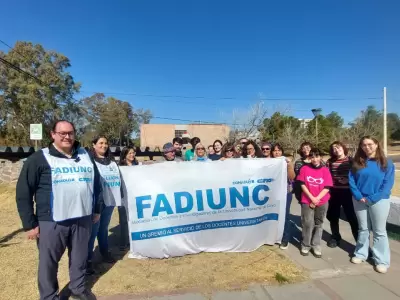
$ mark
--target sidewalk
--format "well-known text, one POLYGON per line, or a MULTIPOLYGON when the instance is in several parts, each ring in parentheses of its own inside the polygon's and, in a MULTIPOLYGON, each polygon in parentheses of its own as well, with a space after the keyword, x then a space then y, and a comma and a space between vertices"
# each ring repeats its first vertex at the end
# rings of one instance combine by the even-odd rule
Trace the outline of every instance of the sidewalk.
MULTIPOLYGON (((341 232, 343 240, 339 248, 332 249, 323 244, 323 255, 321 259, 314 258, 311 254, 307 257, 301 256, 297 247, 301 232, 295 224, 299 225, 300 219, 300 208, 297 201, 293 201, 292 207, 293 237, 292 243, 287 250, 281 252, 287 256, 310 273, 310 281, 304 283, 279 286, 269 286, 256 284, 251 286, 246 290, 225 292, 223 291, 215 292, 211 295, 205 295, 198 293, 192 293, 151 297, 119 296, 99 297, 99 300, 137 300, 141 299, 158 300, 203 300, 207 299, 218 300, 284 300, 288 299, 309 300, 326 300, 330 299, 345 300, 359 299, 368 300, 389 300, 400 299, 400 242, 391 241, 391 266, 387 274, 378 274, 373 270, 373 266, 366 262, 360 265, 350 264, 350 256, 354 249, 354 243, 350 228, 346 222, 341 222, 341 232)), ((328 240, 329 236, 329 224, 327 220, 324 225, 325 231, 322 239, 328 240)))

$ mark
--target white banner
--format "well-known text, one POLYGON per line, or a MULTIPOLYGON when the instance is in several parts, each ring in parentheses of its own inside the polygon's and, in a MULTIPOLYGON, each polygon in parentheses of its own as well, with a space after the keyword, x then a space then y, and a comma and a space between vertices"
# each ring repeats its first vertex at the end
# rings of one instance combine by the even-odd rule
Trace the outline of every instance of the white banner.
POLYGON ((246 252, 253 251, 262 245, 280 243, 283 231, 286 205, 287 183, 287 171, 285 159, 275 159, 231 159, 224 161, 196 162, 169 162, 131 167, 121 167, 125 190, 125 202, 128 208, 131 247, 130 258, 164 258, 202 252, 246 252))

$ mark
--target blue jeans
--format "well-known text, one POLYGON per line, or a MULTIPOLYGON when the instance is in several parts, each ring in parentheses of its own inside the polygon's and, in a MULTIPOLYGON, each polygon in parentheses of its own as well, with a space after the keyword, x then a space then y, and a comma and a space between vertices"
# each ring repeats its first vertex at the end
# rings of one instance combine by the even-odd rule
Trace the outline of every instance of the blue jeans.
POLYGON ((108 229, 111 219, 114 208, 114 206, 106 206, 101 213, 100 220, 96 223, 92 225, 92 229, 91 236, 89 240, 88 251, 88 261, 92 260, 95 240, 97 236, 100 253, 104 256, 108 254, 108 229))
POLYGON ((390 208, 390 203, 389 199, 383 199, 375 203, 363 203, 353 199, 354 208, 358 220, 359 226, 358 238, 355 251, 354 256, 363 260, 367 260, 370 241, 370 232, 372 229, 373 235, 373 244, 372 249, 373 255, 373 259, 376 265, 384 265, 389 268, 390 262, 390 252, 389 243, 386 230, 386 224, 390 208))
POLYGON ((282 242, 289 242, 289 241, 291 237, 291 224, 289 219, 290 215, 290 209, 293 196, 293 194, 288 192, 287 195, 286 204, 285 221, 284 230, 282 238, 282 242))

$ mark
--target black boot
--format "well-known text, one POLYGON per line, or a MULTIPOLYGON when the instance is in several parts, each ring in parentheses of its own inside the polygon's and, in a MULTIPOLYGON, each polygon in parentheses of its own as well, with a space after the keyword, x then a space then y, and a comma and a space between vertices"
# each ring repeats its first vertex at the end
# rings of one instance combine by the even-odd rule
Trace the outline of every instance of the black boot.
POLYGON ((95 272, 95 270, 94 270, 92 261, 87 261, 86 271, 86 275, 93 275, 95 272))
POLYGON ((97 299, 95 295, 89 290, 85 290, 84 292, 78 295, 72 293, 70 297, 70 299, 81 300, 95 300, 97 299))

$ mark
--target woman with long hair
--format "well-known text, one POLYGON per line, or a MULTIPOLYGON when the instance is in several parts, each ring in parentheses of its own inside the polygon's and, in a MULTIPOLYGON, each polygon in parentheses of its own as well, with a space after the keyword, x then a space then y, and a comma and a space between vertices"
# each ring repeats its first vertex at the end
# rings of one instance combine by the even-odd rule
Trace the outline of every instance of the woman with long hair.
POLYGON ((119 165, 122 166, 133 166, 138 165, 140 164, 136 158, 136 151, 134 147, 127 146, 129 147, 124 147, 121 152, 120 155, 119 165))
POLYGON ((104 206, 101 213, 99 222, 93 224, 88 246, 87 273, 91 274, 94 272, 92 264, 93 250, 96 237, 98 241, 98 246, 104 262, 109 263, 114 263, 115 261, 109 252, 108 239, 108 229, 111 219, 113 211, 115 206, 121 206, 122 193, 121 188, 121 178, 119 169, 112 156, 108 143, 108 139, 104 135, 100 135, 92 139, 92 146, 91 153, 99 171, 102 183, 102 191, 104 202, 104 206))
POLYGON ((386 273, 390 265, 390 252, 389 243, 386 230, 386 223, 390 208, 390 199, 391 190, 394 184, 395 170, 393 162, 385 157, 384 153, 377 139, 370 136, 365 136, 360 140, 358 148, 353 161, 352 169, 349 174, 349 183, 351 191, 353 195, 353 203, 359 226, 358 237, 355 252, 351 262, 357 264, 367 260, 370 241, 370 231, 373 231, 373 238, 372 255, 375 265, 375 270, 380 273, 386 273))
MULTIPOLYGON (((288 176, 287 181, 288 185, 287 186, 287 195, 286 204, 285 221, 284 230, 281 243, 279 248, 284 250, 288 248, 288 245, 291 237, 290 216, 290 210, 292 199, 292 192, 291 190, 292 182, 295 178, 295 175, 293 163, 289 159, 285 158, 287 165, 287 172, 288 176)), ((278 142, 272 146, 272 158, 278 158, 283 156, 284 150, 282 146, 278 142)))
POLYGON ((235 146, 233 143, 225 143, 222 149, 221 154, 222 152, 222 157, 219 159, 222 161, 227 159, 234 158, 236 157, 236 153, 235 146))
POLYGON ((245 158, 260 158, 264 157, 259 147, 254 141, 250 140, 245 143, 242 150, 242 157, 245 158))
MULTIPOLYGON (((119 246, 121 251, 126 251, 130 246, 129 236, 128 221, 126 207, 122 205, 118 207, 118 211, 120 230, 120 235, 119 246)), ((119 166, 135 166, 143 164, 137 160, 136 155, 137 151, 136 151, 135 147, 128 146, 123 148, 120 154, 119 166)))
POLYGON ((348 149, 341 141, 335 141, 329 146, 330 157, 327 161, 326 165, 330 171, 333 179, 333 186, 331 190, 331 197, 328 208, 327 217, 330 223, 331 233, 331 239, 327 242, 328 247, 334 248, 337 247, 341 240, 341 237, 339 229, 339 222, 341 210, 341 206, 351 227, 353 238, 357 241, 358 231, 358 223, 352 199, 352 194, 350 190, 348 177, 352 164, 352 158, 348 156, 348 149))

